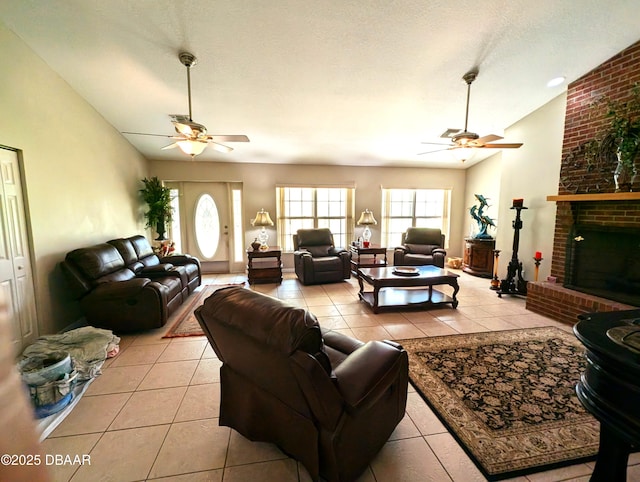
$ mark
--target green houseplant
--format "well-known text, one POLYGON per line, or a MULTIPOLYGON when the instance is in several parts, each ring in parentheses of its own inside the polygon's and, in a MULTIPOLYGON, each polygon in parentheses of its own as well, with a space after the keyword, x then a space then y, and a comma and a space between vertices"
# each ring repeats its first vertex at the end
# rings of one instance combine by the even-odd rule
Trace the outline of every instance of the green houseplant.
POLYGON ((631 191, 636 173, 635 161, 640 151, 640 84, 635 83, 631 91, 631 96, 625 101, 608 101, 606 115, 610 120, 609 128, 603 139, 601 146, 604 151, 615 152, 618 162, 613 176, 616 183, 616 191, 631 191))
POLYGON ((165 223, 172 221, 172 211, 170 189, 164 186, 160 180, 156 177, 142 179, 144 186, 140 191, 143 200, 148 205, 148 209, 144 214, 147 223, 146 227, 154 228, 158 234, 157 241, 165 240, 165 231, 166 233, 165 223))

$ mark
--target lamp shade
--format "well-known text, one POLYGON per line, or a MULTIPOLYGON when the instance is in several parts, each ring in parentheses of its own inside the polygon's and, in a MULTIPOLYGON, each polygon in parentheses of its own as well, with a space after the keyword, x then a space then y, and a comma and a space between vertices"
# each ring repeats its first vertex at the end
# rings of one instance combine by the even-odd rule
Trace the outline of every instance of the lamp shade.
POLYGON ((250 222, 254 226, 272 226, 275 224, 274 223, 271 219, 268 212, 267 212, 263 209, 261 209, 256 215, 255 219, 250 222))
POLYGON ((207 146, 207 142, 194 141, 190 140, 181 140, 176 142, 179 148, 186 154, 194 156, 202 153, 207 146))
POLYGON ((360 218, 357 222, 358 225, 376 225, 377 223, 371 211, 367 209, 365 209, 361 214, 360 218))

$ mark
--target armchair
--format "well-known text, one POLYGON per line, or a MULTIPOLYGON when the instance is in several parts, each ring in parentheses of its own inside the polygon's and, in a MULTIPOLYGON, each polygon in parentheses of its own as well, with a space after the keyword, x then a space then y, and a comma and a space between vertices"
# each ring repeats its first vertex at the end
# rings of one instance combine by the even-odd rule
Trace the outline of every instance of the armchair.
POLYGON ((294 253, 294 265, 296 274, 300 281, 305 285, 335 282, 350 278, 350 253, 344 249, 335 247, 333 236, 330 230, 326 228, 319 229, 300 229, 293 235, 294 253))
POLYGON ((370 341, 365 343, 336 332, 322 330, 315 316, 306 310, 289 306, 277 299, 240 287, 218 289, 194 313, 222 364, 220 371, 221 392, 219 424, 233 428, 251 440, 274 443, 305 466, 314 481, 320 475, 328 481, 353 481, 360 475, 382 447, 404 415, 407 401, 408 359, 406 351, 399 344, 389 341, 370 341))
POLYGON ((440 229, 409 227, 406 232, 402 234, 402 246, 394 248, 394 266, 411 266, 434 265, 444 269, 446 254, 444 247, 445 236, 442 234, 440 229))

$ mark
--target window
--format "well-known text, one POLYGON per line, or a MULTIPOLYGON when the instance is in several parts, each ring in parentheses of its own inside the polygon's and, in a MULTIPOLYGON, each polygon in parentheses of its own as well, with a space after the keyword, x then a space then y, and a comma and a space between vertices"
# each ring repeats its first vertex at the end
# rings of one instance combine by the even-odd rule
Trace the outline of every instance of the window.
POLYGON ((213 258, 218 247, 220 237, 219 220, 218 211, 214 200, 210 194, 204 194, 197 200, 195 211, 195 234, 198 247, 204 258, 213 258))
POLYGON ((383 200, 382 213, 382 233, 383 245, 392 247, 401 245, 401 236, 408 227, 422 227, 439 228, 445 235, 445 243, 449 240, 449 232, 450 190, 446 189, 383 189, 382 196, 383 200))
POLYGON ((178 189, 172 187, 170 191, 171 202, 171 206, 173 209, 172 220, 171 225, 169 231, 171 240, 174 242, 175 253, 182 253, 181 234, 181 226, 180 215, 179 198, 180 194, 178 189))
POLYGON ((333 234, 336 247, 346 247, 352 235, 353 217, 353 188, 337 187, 278 187, 277 192, 278 205, 277 214, 278 236, 280 246, 286 251, 293 251, 293 235, 299 229, 322 228, 329 228, 333 234))

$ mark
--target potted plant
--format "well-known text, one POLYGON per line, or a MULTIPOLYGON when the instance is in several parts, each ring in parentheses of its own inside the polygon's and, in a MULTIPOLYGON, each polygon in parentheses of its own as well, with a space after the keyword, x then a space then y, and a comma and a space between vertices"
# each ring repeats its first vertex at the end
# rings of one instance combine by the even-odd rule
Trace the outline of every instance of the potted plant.
POLYGON ((640 151, 640 84, 636 83, 632 89, 630 98, 625 101, 609 101, 606 115, 610 120, 610 126, 601 143, 601 149, 607 153, 615 152, 618 161, 614 174, 614 180, 616 184, 616 192, 623 191, 631 191, 636 173, 635 161, 640 151))
POLYGON ((147 221, 146 227, 154 228, 159 236, 155 239, 159 241, 166 239, 164 235, 166 231, 165 227, 165 223, 172 221, 172 211, 170 189, 164 186, 160 180, 156 177, 142 179, 144 187, 140 192, 144 201, 148 206, 148 210, 144 214, 147 221))

